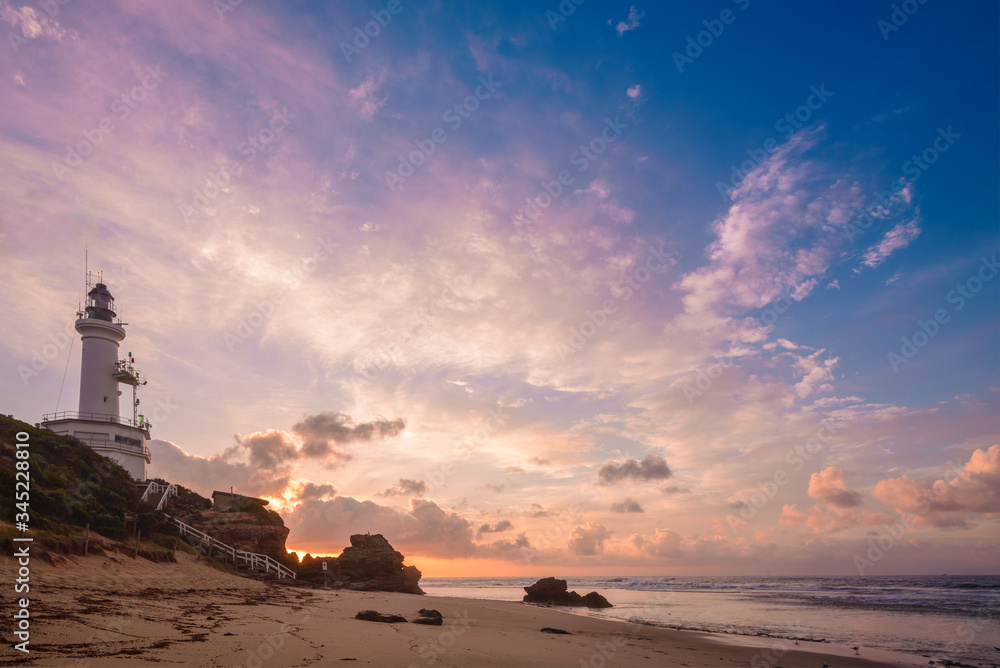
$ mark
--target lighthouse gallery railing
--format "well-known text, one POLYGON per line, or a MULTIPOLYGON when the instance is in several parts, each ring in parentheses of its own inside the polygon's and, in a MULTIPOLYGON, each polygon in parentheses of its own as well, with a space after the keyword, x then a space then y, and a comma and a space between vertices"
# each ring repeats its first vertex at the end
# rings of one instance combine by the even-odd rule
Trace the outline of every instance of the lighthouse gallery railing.
POLYGON ((136 428, 144 431, 148 431, 152 425, 147 421, 138 421, 112 415, 106 414, 72 411, 64 411, 60 412, 45 414, 41 417, 43 422, 48 422, 60 420, 78 420, 94 422, 118 424, 136 428))

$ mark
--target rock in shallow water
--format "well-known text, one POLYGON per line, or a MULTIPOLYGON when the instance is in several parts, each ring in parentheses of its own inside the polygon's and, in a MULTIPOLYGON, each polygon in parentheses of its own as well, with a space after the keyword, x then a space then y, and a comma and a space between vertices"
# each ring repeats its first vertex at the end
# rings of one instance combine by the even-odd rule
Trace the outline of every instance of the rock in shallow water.
POLYGON ((592 608, 602 608, 613 607, 606 598, 596 592, 589 593, 584 597, 574 591, 569 593, 566 581, 550 577, 541 579, 534 584, 524 588, 527 593, 523 598, 523 602, 544 603, 552 605, 577 606, 584 606, 592 608))
POLYGON ((590 592, 583 597, 584 604, 590 608, 604 608, 613 607, 613 605, 602 595, 596 592, 590 592))

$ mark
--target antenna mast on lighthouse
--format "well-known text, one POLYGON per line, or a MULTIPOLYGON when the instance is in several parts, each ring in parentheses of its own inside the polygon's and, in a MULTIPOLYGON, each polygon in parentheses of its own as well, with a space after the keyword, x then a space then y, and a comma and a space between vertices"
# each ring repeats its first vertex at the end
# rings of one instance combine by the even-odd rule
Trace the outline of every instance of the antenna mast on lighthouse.
POLYGON ((67 411, 44 415, 42 425, 57 433, 74 436, 101 454, 118 462, 138 481, 146 480, 146 465, 151 462, 151 455, 146 443, 152 425, 139 412, 138 386, 146 385, 146 380, 134 364, 135 359, 130 351, 126 359, 119 359, 119 345, 126 337, 125 324, 118 315, 114 298, 103 281, 103 272, 98 272, 96 285, 89 269, 89 252, 85 249, 86 291, 85 306, 77 312, 75 327, 82 340, 82 350, 79 411, 67 411), (132 419, 120 415, 120 384, 132 385, 132 419))

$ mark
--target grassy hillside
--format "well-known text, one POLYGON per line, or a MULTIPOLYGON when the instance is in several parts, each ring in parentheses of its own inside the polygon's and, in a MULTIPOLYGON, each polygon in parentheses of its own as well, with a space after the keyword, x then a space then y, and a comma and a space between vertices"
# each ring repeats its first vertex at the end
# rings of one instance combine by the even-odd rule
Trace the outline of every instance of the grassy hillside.
POLYGON ((73 437, 60 436, 7 416, 0 416, 0 521, 13 523, 17 511, 15 507, 16 435, 19 431, 28 433, 30 473, 30 528, 67 535, 89 523, 92 530, 110 538, 126 538, 124 515, 134 512, 141 495, 135 482, 122 467, 100 455, 73 437))
MULTIPOLYGON (((195 554, 195 549, 178 538, 178 531, 162 512, 153 510, 155 502, 146 502, 140 508, 141 489, 121 466, 97 453, 79 440, 34 427, 10 416, 0 415, 0 547, 12 550, 12 538, 23 534, 13 525, 20 510, 16 504, 18 462, 28 461, 30 479, 29 520, 30 534, 53 554, 83 554, 84 526, 110 541, 93 540, 90 548, 99 554, 113 545, 115 550, 133 553, 137 528, 142 533, 138 555, 157 561, 172 560, 171 551, 177 548, 195 554), (17 432, 28 433, 28 460, 17 458, 17 432)), ((173 516, 211 531, 203 514, 211 510, 213 502, 178 484, 178 495, 170 499, 167 511, 173 516)), ((284 525, 279 514, 251 502, 243 511, 264 528, 284 525)), ((293 555, 286 554, 284 561, 298 562, 293 555)), ((229 568, 220 561, 217 567, 229 568)))

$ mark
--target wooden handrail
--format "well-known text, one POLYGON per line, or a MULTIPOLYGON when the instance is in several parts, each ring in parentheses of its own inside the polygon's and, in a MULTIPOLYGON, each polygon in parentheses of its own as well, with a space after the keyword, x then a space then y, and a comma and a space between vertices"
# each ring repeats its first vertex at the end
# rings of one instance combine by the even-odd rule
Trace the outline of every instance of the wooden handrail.
POLYGON ((193 527, 165 513, 165 516, 177 525, 182 535, 189 533, 208 543, 212 548, 216 548, 228 555, 235 565, 238 560, 255 569, 262 564, 266 572, 275 572, 279 579, 284 578, 296 579, 296 573, 267 555, 240 550, 222 542, 208 534, 193 527))

